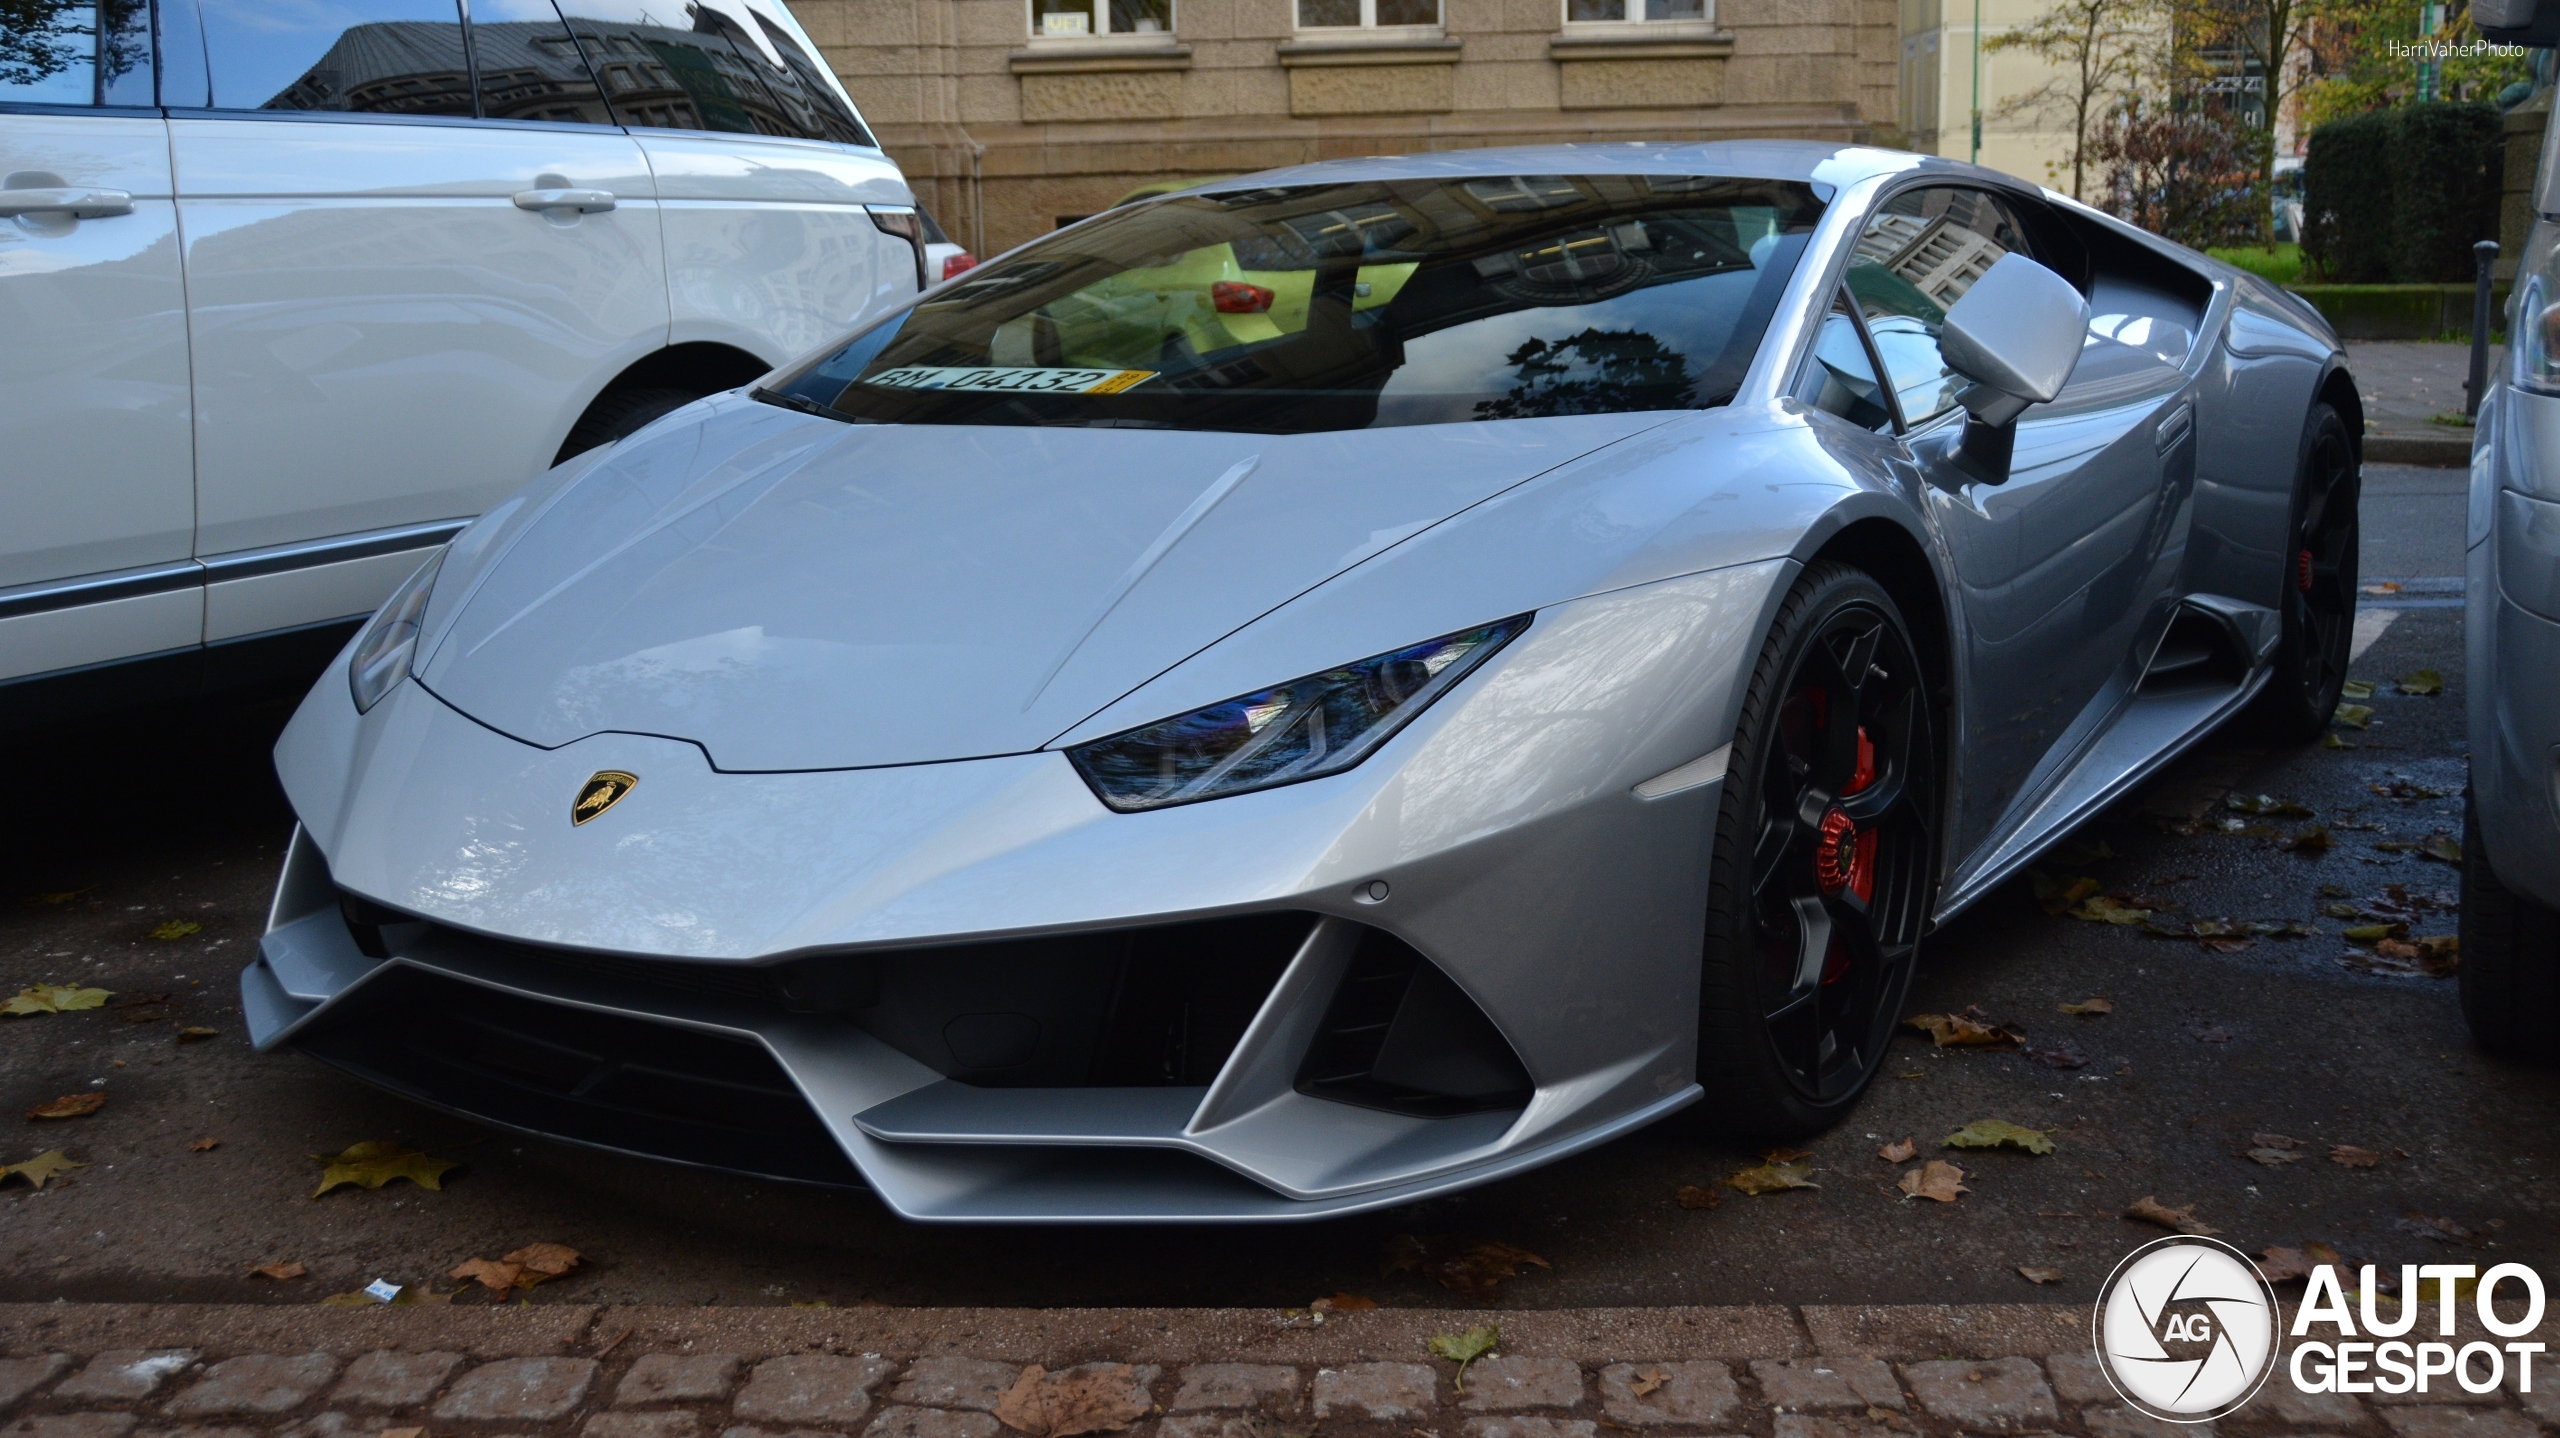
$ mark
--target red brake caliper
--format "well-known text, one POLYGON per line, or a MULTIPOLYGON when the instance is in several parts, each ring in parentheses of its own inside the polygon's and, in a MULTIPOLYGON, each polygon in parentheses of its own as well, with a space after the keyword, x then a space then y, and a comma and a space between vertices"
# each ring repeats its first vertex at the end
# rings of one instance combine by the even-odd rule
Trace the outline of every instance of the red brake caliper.
MULTIPOLYGON (((1855 892, 1862 903, 1871 902, 1878 837, 1873 831, 1861 832, 1848 814, 1835 803, 1822 817, 1815 863, 1818 882, 1826 893, 1836 893, 1845 887, 1855 892)), ((1842 797, 1862 792, 1876 780, 1876 754, 1871 740, 1862 726, 1858 729, 1856 766, 1842 797)), ((1830 984, 1845 976, 1849 967, 1848 947, 1836 942, 1826 960, 1821 982, 1830 984)))
POLYGON ((2296 581, 2298 592, 2308 593, 2313 587, 2313 557, 2311 551, 2304 549, 2298 553, 2296 581))

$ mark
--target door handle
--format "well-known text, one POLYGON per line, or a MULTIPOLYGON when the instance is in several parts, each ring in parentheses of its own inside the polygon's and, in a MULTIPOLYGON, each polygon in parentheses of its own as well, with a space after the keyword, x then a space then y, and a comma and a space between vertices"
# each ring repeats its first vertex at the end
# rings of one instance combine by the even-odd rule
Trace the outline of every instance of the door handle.
POLYGON ((90 187, 47 187, 0 190, 0 219, 36 214, 66 214, 82 219, 126 215, 133 211, 133 196, 127 191, 90 187))
POLYGON ((540 188, 516 192, 512 202, 519 208, 536 211, 559 209, 571 209, 583 213, 611 211, 616 207, 616 198, 610 191, 584 188, 540 188))

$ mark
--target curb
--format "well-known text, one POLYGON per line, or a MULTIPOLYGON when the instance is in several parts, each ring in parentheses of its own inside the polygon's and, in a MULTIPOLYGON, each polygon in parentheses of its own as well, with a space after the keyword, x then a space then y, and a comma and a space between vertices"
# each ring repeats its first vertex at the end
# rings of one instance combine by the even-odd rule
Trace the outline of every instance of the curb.
POLYGON ((2444 434, 2380 433, 2367 432, 2363 442, 2363 456, 2365 461, 2439 467, 2466 467, 2470 464, 2472 443, 2467 435, 2444 434))

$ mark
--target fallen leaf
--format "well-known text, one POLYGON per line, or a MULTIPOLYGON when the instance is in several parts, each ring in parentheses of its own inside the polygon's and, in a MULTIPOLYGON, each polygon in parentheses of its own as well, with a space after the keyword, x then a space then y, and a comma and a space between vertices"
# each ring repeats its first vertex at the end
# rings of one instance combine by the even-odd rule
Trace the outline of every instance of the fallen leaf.
POLYGON ((2195 1218, 2191 1208, 2174 1208, 2161 1204, 2155 1197, 2146 1196, 2124 1210, 2124 1217, 2157 1225, 2177 1232, 2200 1236, 2215 1235, 2221 1231, 2195 1218))
POLYGON ((1817 1189, 1821 1186, 1810 1181, 1810 1164, 1765 1164, 1739 1171, 1722 1180, 1725 1185, 1748 1195, 1759 1196, 1794 1189, 1817 1189))
POLYGON ((81 894, 89 892, 98 886, 92 885, 85 888, 67 891, 41 892, 25 896, 24 901, 27 905, 57 907, 70 903, 81 894))
POLYGON ((2344 1272, 2352 1267, 2341 1253, 2334 1247, 2324 1242, 2314 1240, 2304 1242, 2303 1251, 2306 1258, 2315 1265, 2326 1265, 2344 1272))
POLYGON ((326 1166, 320 1185, 311 1196, 316 1199, 339 1186, 352 1184, 368 1190, 377 1189, 391 1180, 405 1178, 425 1189, 441 1190, 441 1175, 461 1165, 456 1161, 441 1160, 399 1144, 384 1142, 357 1143, 336 1156, 315 1154, 310 1157, 326 1166))
POLYGON ((2104 997, 2093 997, 2077 1003, 2065 1003, 2058 1006, 2059 1010, 2068 1015, 2087 1017, 2097 1017, 2112 1013, 2114 1006, 2110 1000, 2104 997))
POLYGON ((91 1091, 61 1096, 49 1102, 28 1109, 25 1116, 30 1120, 58 1120, 90 1115, 102 1109, 107 1101, 107 1095, 102 1092, 91 1091))
POLYGON ((2064 1039, 2046 1043, 2028 1043, 2022 1047, 2022 1054, 2034 1063, 2058 1070, 2067 1070, 2085 1067, 2089 1061, 2076 1046, 2064 1039))
POLYGON ((2336 749, 2353 749, 2361 747, 2353 742, 2342 740, 2335 732, 2323 733, 2321 744, 2323 748, 2336 749))
POLYGON ((165 920, 148 932, 148 937, 156 940, 173 941, 201 932, 203 926, 199 922, 183 920, 165 920))
POLYGON ((2378 957, 2414 963, 2421 953, 2417 945, 2390 938, 2384 938, 2376 943, 2375 952, 2378 957))
POLYGON ((2040 1285, 2049 1285, 2062 1282, 2066 1275, 2059 1268, 2030 1266, 2021 1266, 2016 1270, 2030 1282, 2040 1285))
POLYGON ((2394 1225, 2397 1229, 2428 1239, 2441 1242, 2469 1243, 2477 1236, 2475 1232, 2449 1217, 2431 1216, 2411 1209, 2394 1225))
POLYGON ((578 1266, 582 1257, 578 1252, 563 1245, 543 1243, 521 1248, 496 1261, 473 1258, 449 1271, 448 1277, 458 1280, 479 1282, 486 1289, 502 1292, 512 1289, 530 1289, 547 1280, 564 1275, 578 1266))
POLYGON ((2300 1249, 2271 1247, 2264 1250, 2259 1266, 2262 1274, 2270 1284, 2277 1284, 2306 1279, 2312 1265, 2300 1249))
POLYGON ((2369 790, 2379 795, 2405 801, 2411 801, 2445 797, 2444 792, 2420 785, 2402 776, 2394 775, 2389 783, 2377 784, 2368 784, 2369 790))
POLYGON ((2341 693, 2343 698, 2358 700, 2371 698, 2375 691, 2375 685, 2370 682, 2350 679, 2342 683, 2341 693))
POLYGON ((87 1163, 69 1160, 62 1150, 51 1150, 16 1165, 0 1166, 0 1186, 13 1177, 25 1178, 34 1188, 42 1189, 49 1180, 59 1178, 72 1169, 89 1166, 87 1163))
POLYGON ((2252 1136, 2253 1146, 2279 1149, 2297 1149, 2303 1146, 2301 1141, 2285 1135, 2270 1133, 2257 1133, 2252 1136))
POLYGON ((2304 828, 2278 842, 2278 847, 2289 851, 2313 853, 2326 851, 2333 846, 2334 840, 2326 825, 2314 824, 2304 828))
POLYGON ((1815 1157, 1814 1152, 1782 1146, 1765 1151, 1762 1155, 1763 1161, 1772 1164, 1798 1164, 1815 1157))
POLYGON ((2309 1156, 2293 1149, 2260 1146, 2247 1150, 2246 1157, 2266 1166, 2277 1167, 2300 1161, 2309 1156))
POLYGON ((1632 1396, 1642 1398, 1661 1388, 1669 1376, 1668 1371, 1658 1365, 1634 1370, 1631 1376, 1633 1381, 1629 1385, 1632 1396))
POLYGON ((1436 1335, 1427 1340, 1427 1350, 1436 1356, 1459 1364, 1455 1382, 1455 1390, 1462 1393, 1465 1369, 1475 1360, 1493 1351, 1499 1341, 1498 1326, 1488 1325, 1470 1329, 1459 1335, 1436 1335))
POLYGON ((2370 706, 2353 703, 2341 703, 2333 713, 2333 723, 2361 730, 2369 727, 2369 722, 2374 712, 2370 706))
POLYGON ((210 1137, 196 1139, 187 1146, 190 1152, 206 1152, 218 1147, 221 1143, 221 1139, 210 1137))
POLYGON ((2104 886, 2095 878, 2081 877, 2065 885, 2047 879, 2039 872, 2031 875, 2039 902, 2048 914, 2060 916, 2084 900, 2102 892, 2104 886))
POLYGON ((219 1037, 219 1030, 210 1027, 198 1026, 181 1027, 177 1032, 178 1041, 183 1044, 203 1039, 219 1037))
POLYGON ((2347 1144, 2337 1144, 2332 1147, 2329 1154, 2330 1161, 2343 1167, 2354 1169, 2370 1168, 2377 1165, 2381 1155, 2374 1151, 2347 1144))
POLYGON ((2429 836, 2418 844, 2420 856, 2459 866, 2463 861, 2463 850, 2461 844, 2450 836, 2439 834, 2429 836))
POLYGON ((1006 1425, 1033 1438, 1070 1438, 1077 1434, 1122 1431, 1152 1410, 1152 1403, 1130 1364, 1093 1363, 1052 1373, 1037 1364, 1025 1368, 1012 1387, 999 1398, 994 1414, 1006 1425))
POLYGON ((2101 894, 2088 898, 2067 911, 2071 917, 2118 926, 2136 926, 2148 922, 2156 911, 2131 903, 2112 895, 2101 894))
POLYGON ((68 1012, 102 1007, 112 995, 112 990, 40 983, 24 989, 0 1008, 0 1014, 19 1016, 68 1012))
POLYGON ((261 1276, 280 1281, 298 1278, 306 1275, 307 1267, 299 1261, 279 1261, 253 1267, 250 1271, 250 1276, 261 1276))
POLYGON ((1374 1299, 1346 1292, 1338 1292, 1332 1295, 1314 1300, 1309 1304, 1311 1311, 1328 1312, 1347 1312, 1377 1310, 1380 1306, 1374 1299))
POLYGON ((1390 1274, 1401 1271, 1416 1272, 1450 1289, 1481 1300, 1491 1300, 1500 1281, 1518 1275, 1523 1265, 1552 1270, 1552 1265, 1542 1257, 1511 1244, 1442 1235, 1421 1237, 1406 1234, 1393 1236, 1385 1247, 1382 1272, 1390 1274))
POLYGON ((1889 1163, 1899 1164, 1910 1160, 1916 1155, 1917 1145, 1914 1139, 1906 1137, 1902 1140, 1888 1144, 1878 1150, 1878 1157, 1889 1163))
POLYGON ((2351 942, 2374 943, 2387 939, 2402 937, 2407 933, 2407 924, 2400 922, 2389 922, 2354 926, 2342 929, 2342 936, 2351 942))
POLYGON ((2225 807, 2233 811, 2271 817, 2313 817, 2314 811, 2297 800, 2276 798, 2272 796, 2232 794, 2225 797, 2225 807))
POLYGON ((1983 1019, 1961 1014, 1922 1014, 1904 1020, 1904 1025, 1929 1033, 1937 1047, 1967 1046, 1997 1046, 2018 1044, 2024 1036, 1983 1019))
POLYGON ((1675 1201, 1681 1208, 1694 1211, 1711 1210, 1718 1206, 1722 1200, 1722 1189, 1692 1185, 1684 1185, 1677 1189, 1674 1196, 1675 1201))
POLYGON ((1983 1119, 1972 1122, 1941 1140, 1941 1146, 1964 1148, 1986 1148, 2012 1147, 2034 1154, 2050 1154, 2056 1147, 2045 1132, 2024 1127, 1999 1119, 1983 1119))
POLYGON ((1943 1203, 1955 1202, 1959 1194, 1972 1191, 1963 1185, 1964 1172, 1959 1166, 1934 1158, 1921 1168, 1904 1171, 1898 1182, 1898 1187, 1907 1198, 1924 1198, 1943 1203))
POLYGON ((2396 682, 2396 686, 2401 694, 2417 696, 2433 696, 2442 693, 2443 681, 2440 672, 2429 669, 2422 669, 2400 677, 2396 682))

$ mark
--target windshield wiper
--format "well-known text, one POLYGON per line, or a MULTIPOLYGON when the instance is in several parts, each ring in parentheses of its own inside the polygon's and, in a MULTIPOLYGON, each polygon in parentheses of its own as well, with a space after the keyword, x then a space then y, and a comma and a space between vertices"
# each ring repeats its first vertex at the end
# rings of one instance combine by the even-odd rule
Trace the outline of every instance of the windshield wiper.
POLYGON ((749 390, 749 398, 804 413, 828 418, 848 423, 854 422, 853 417, 801 395, 773 390, 759 386, 749 390))

